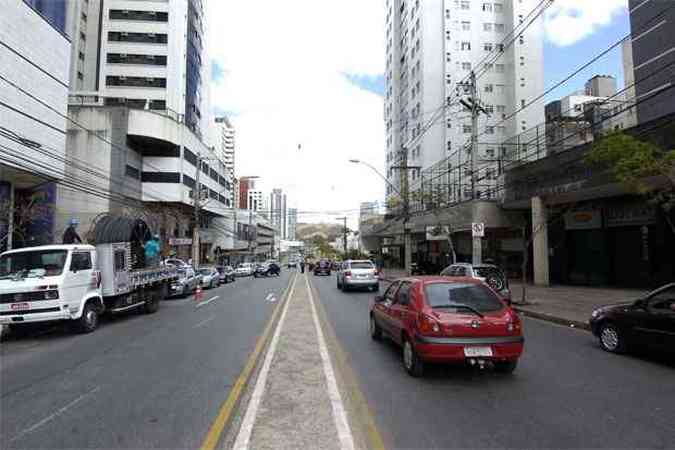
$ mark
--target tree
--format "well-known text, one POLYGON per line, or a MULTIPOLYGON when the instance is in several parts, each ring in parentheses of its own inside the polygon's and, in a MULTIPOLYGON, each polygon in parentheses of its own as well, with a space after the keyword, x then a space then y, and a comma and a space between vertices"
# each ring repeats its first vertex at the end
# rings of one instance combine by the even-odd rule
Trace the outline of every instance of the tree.
POLYGON ((675 222, 672 217, 675 206, 675 150, 664 150, 650 142, 641 141, 622 132, 616 132, 607 135, 594 143, 584 162, 590 165, 599 165, 607 167, 615 179, 633 192, 646 196, 649 202, 660 209, 671 230, 675 235, 675 222), (655 184, 654 177, 659 177, 655 184))

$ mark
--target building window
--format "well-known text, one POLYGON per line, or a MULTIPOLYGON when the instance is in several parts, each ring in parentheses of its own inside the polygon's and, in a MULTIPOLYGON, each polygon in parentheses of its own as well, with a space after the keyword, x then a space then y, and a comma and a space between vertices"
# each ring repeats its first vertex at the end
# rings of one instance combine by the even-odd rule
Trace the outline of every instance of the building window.
POLYGON ((487 158, 494 158, 495 154, 495 152, 494 148, 487 148, 485 153, 487 158))
POLYGON ((80 32, 80 40, 82 41, 86 41, 86 36, 84 32, 80 32))
POLYGON ((167 66, 167 56, 163 55, 154 55, 132 54, 108 53, 106 57, 107 59, 107 63, 114 64, 129 64, 148 65, 167 66))
POLYGON ((445 12, 445 17, 446 19, 450 19, 451 14, 449 9, 446 9, 445 12))
POLYGON ((447 150, 450 151, 452 150, 452 145, 451 141, 448 141, 447 144, 447 150))
POLYGON ((493 92, 493 84, 485 84, 484 86, 484 90, 486 93, 490 93, 493 92))
POLYGON ((492 105, 486 105, 485 107, 485 111, 489 114, 495 113, 494 112, 494 106, 492 105))
POLYGON ((139 180, 140 180, 141 176, 140 174, 140 170, 132 166, 126 164, 125 171, 126 176, 139 180))
POLYGON ((523 35, 520 35, 519 38, 519 42, 522 46, 524 43, 524 39, 523 35))
POLYGON ((451 34, 449 30, 446 30, 446 40, 450 40, 451 38, 451 34))
POLYGON ((495 31, 500 33, 504 33, 505 31, 505 25, 503 24, 495 24, 495 31))
POLYGON ((462 65, 462 69, 465 70, 471 70, 471 63, 469 62, 463 62, 462 65))
POLYGON ((460 2, 460 6, 462 10, 469 10, 470 8, 470 3, 468 0, 464 0, 460 2))
POLYGON ((503 11, 503 5, 499 3, 494 3, 494 12, 497 13, 502 13, 503 11))
POLYGON ((471 30, 470 29, 470 22, 468 21, 462 21, 461 24, 462 30, 467 31, 471 30))
POLYGON ((494 65, 491 63, 486 63, 485 65, 484 63, 484 68, 485 72, 492 72, 494 65))
POLYGON ((446 125, 448 129, 451 129, 452 127, 452 119, 450 118, 449 117, 446 121, 446 125))
POLYGON ((504 50, 504 44, 498 43, 497 45, 496 43, 496 48, 499 52, 503 52, 504 50))
POLYGON ((127 10, 115 10, 111 9, 109 13, 109 19, 114 20, 146 21, 161 22, 168 22, 168 13, 166 12, 149 11, 127 10))
POLYGON ((493 29, 493 24, 491 23, 484 23, 483 26, 484 31, 489 32, 491 32, 493 29))
POLYGON ((505 68, 504 64, 496 64, 495 67, 496 72, 499 73, 504 73, 505 68))
POLYGON ((526 101, 525 99, 521 99, 521 108, 523 108, 523 110, 526 106, 526 101))
POLYGON ((494 126, 486 126, 485 132, 487 133, 485 134, 494 134, 494 126))
POLYGON ((78 70, 77 75, 78 80, 83 80, 83 73, 79 71, 78 70))
POLYGON ((115 42, 125 42, 142 43, 165 44, 168 42, 168 34, 150 33, 112 32, 108 32, 108 41, 115 42))
POLYGON ((525 65, 525 59, 522 55, 520 58, 520 65, 523 66, 525 65))
POLYGON ((451 54, 450 52, 446 52, 446 62, 451 62, 451 54))
POLYGON ((106 85, 109 86, 140 87, 145 87, 166 88, 166 78, 142 77, 111 76, 106 76, 106 85))
POLYGON ((493 45, 490 43, 485 43, 484 46, 484 50, 487 52, 491 52, 493 49, 493 45))
POLYGON ((491 12, 492 10, 492 4, 490 3, 483 3, 482 8, 483 11, 487 12, 491 12))
POLYGON ((472 126, 470 125, 463 125, 463 133, 466 134, 470 134, 472 131, 472 126))
POLYGON ((78 57, 80 60, 84 60, 85 58, 85 54, 81 51, 78 52, 78 57))
POLYGON ((501 94, 505 93, 505 85, 501 84, 500 84, 495 85, 495 86, 497 93, 501 94))
POLYGON ((469 42, 462 42, 461 45, 461 50, 464 51, 470 51, 471 49, 471 43, 469 42))
POLYGON ((141 182, 164 183, 181 183, 181 174, 176 172, 142 172, 141 177, 141 182))

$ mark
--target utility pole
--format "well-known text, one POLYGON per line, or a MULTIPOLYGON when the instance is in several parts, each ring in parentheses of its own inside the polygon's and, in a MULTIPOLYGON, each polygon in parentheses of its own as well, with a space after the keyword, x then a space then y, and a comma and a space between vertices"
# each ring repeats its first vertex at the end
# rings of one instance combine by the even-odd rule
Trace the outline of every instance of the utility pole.
MULTIPOLYGON (((470 93, 470 97, 467 101, 461 99, 460 103, 471 111, 472 121, 471 144, 470 148, 471 154, 470 166, 471 182, 471 200, 474 201, 477 199, 477 173, 478 135, 478 123, 479 115, 483 113, 489 115, 485 109, 481 105, 477 95, 476 77, 475 72, 471 71, 469 85, 470 93)), ((482 263, 482 238, 478 237, 473 237, 472 261, 473 265, 482 263)))
POLYGON ((202 157, 200 152, 197 157, 197 165, 194 194, 193 193, 194 216, 194 223, 192 241, 192 258, 194 267, 198 269, 200 262, 200 242, 199 238, 200 218, 201 196, 200 176, 202 164, 202 157))
POLYGON ((404 268, 408 276, 411 274, 412 258, 412 245, 410 231, 410 198, 409 179, 408 174, 409 170, 420 170, 421 166, 408 166, 408 149, 403 147, 401 151, 401 166, 392 166, 391 169, 397 169, 401 171, 401 198, 403 202, 403 233, 404 255, 404 268))
POLYGON ((343 246, 345 257, 346 259, 347 253, 347 217, 340 217, 335 220, 342 220, 343 222, 343 246))

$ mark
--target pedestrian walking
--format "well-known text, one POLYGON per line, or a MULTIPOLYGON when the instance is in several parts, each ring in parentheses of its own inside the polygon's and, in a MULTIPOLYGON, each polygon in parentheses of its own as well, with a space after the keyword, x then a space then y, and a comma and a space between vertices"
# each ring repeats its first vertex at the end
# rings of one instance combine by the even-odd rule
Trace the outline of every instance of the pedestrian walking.
POLYGON ((301 273, 304 273, 305 269, 305 263, 303 259, 300 263, 301 273))

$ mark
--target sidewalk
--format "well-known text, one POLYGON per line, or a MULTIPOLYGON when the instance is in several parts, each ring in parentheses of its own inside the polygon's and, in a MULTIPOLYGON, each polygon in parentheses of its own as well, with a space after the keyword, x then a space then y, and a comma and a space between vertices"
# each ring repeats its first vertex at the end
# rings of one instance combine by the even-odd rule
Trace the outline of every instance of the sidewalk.
POLYGON ((277 331, 272 339, 249 402, 233 448, 240 449, 291 449, 302 448, 325 449, 354 449, 354 444, 335 379, 326 351, 324 336, 317 331, 318 317, 308 289, 307 276, 298 274, 280 319, 277 331))
MULTIPOLYGON (((599 306, 633 300, 645 294, 645 290, 637 290, 610 288, 602 288, 571 286, 558 286, 544 287, 531 285, 527 285, 527 305, 518 305, 522 292, 521 283, 509 280, 509 284, 515 309, 528 316, 566 325, 572 325, 579 328, 588 329, 588 321, 593 310, 599 306)), ((406 274, 402 269, 384 269, 384 281, 391 281, 406 274)))

